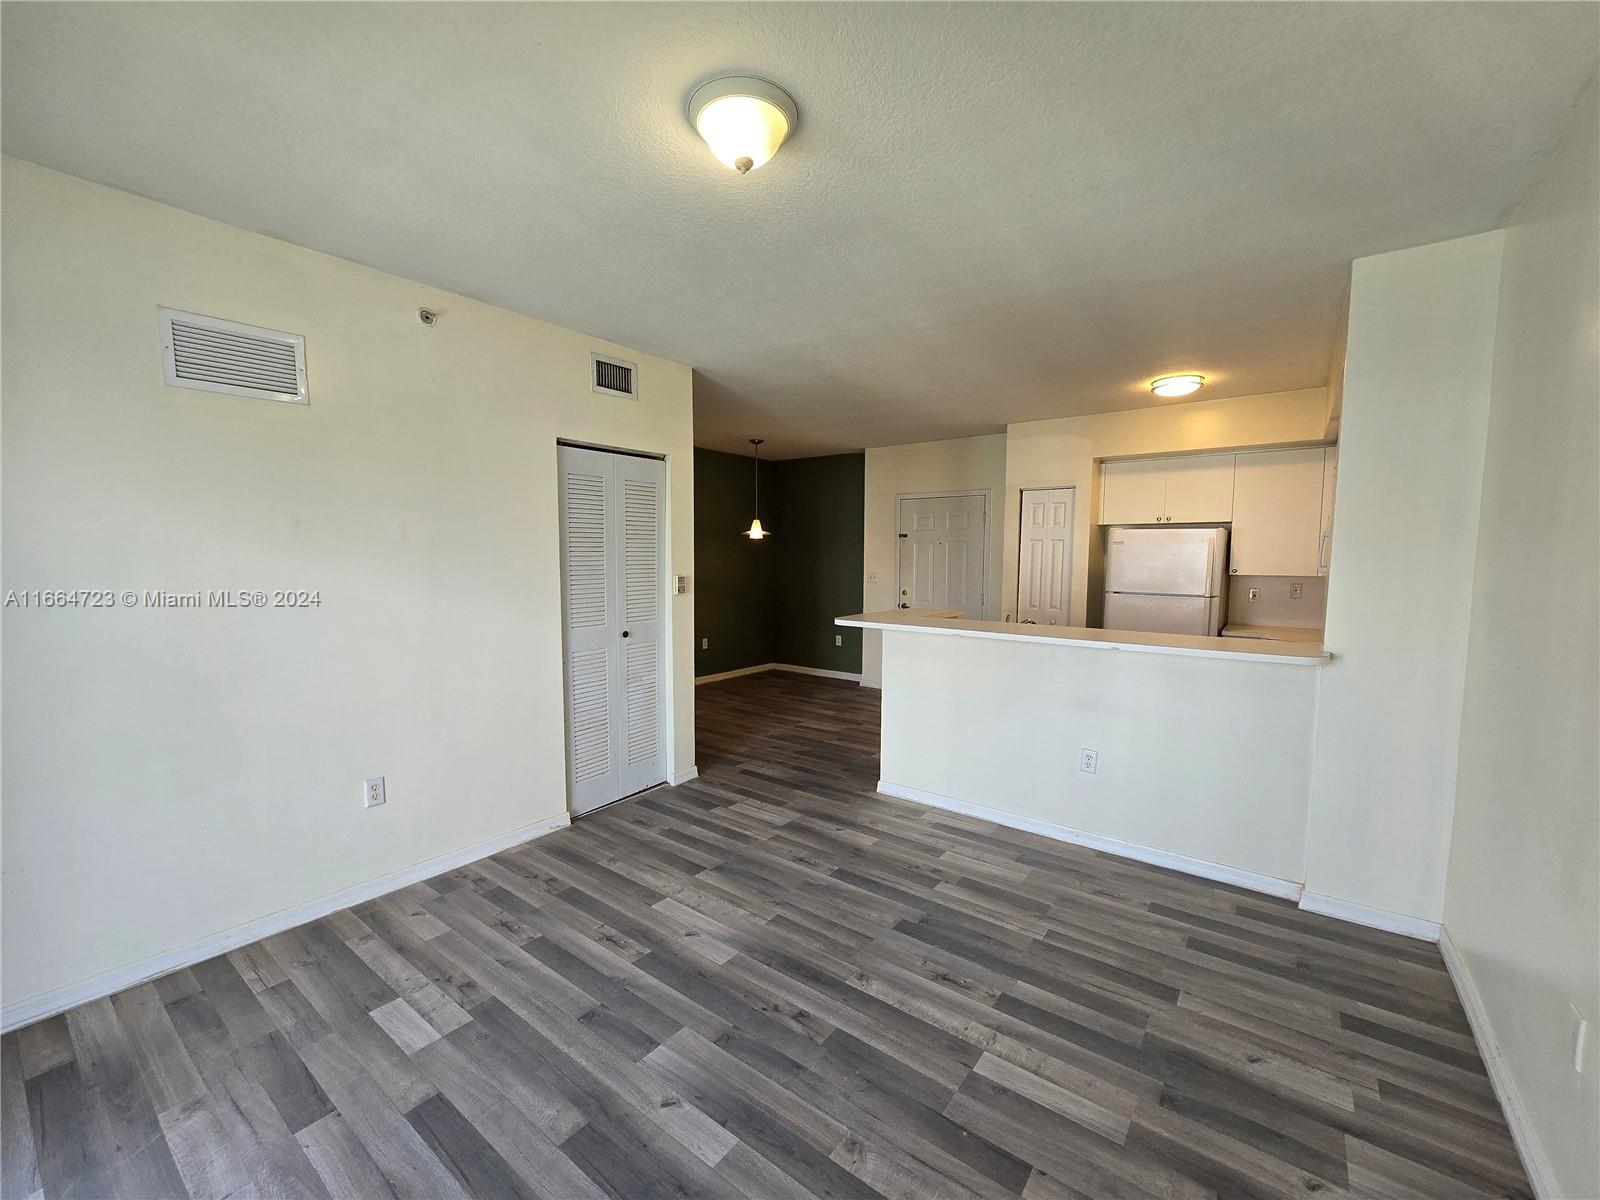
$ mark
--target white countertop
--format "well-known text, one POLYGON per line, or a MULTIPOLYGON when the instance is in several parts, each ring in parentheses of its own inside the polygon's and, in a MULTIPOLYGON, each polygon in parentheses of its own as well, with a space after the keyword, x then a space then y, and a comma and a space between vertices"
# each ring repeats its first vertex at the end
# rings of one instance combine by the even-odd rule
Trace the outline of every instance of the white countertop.
POLYGON ((1259 625, 1244 623, 1230 623, 1223 628, 1221 636, 1233 638, 1261 639, 1287 642, 1320 644, 1323 640, 1323 629, 1317 628, 1259 625))
POLYGON ((836 617, 836 625, 858 628, 996 639, 1051 645, 1066 645, 1098 649, 1196 656, 1286 664, 1321 665, 1332 657, 1319 643, 1167 634, 962 619, 956 609, 903 609, 836 617))

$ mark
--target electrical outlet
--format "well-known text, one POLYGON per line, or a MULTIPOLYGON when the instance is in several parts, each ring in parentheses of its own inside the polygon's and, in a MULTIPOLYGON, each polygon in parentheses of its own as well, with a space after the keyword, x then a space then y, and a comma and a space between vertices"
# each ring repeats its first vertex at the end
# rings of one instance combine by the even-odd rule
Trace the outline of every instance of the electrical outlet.
POLYGON ((1303 598, 1303 584, 1296 582, 1290 585, 1290 598, 1297 600, 1303 598))
POLYGON ((1095 774, 1097 769, 1098 750, 1083 748, 1080 751, 1080 772, 1084 773, 1095 774))
POLYGON ((384 776, 365 779, 363 788, 364 806, 369 808, 386 803, 385 786, 384 776))
POLYGON ((1580 1013, 1576 1006, 1568 1005, 1572 1017, 1571 1040, 1573 1070, 1581 1074, 1584 1068, 1584 1059, 1588 1029, 1588 1022, 1580 1013))
POLYGON ((868 572, 868 583, 876 584, 879 580, 879 576, 878 572, 868 572))
POLYGON ((1259 601, 1260 597, 1260 589, 1256 587, 1248 588, 1248 602, 1255 603, 1259 601))
POLYGON ((836 634, 835 637, 835 643, 836 647, 842 647, 842 635, 836 634))
POLYGON ((709 637, 705 637, 701 639, 700 649, 704 650, 709 649, 709 637))

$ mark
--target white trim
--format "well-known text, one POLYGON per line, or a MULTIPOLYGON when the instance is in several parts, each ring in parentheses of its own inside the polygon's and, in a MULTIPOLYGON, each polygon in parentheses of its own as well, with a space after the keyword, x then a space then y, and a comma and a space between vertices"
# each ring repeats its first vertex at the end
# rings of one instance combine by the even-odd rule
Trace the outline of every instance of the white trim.
POLYGON ((1328 916, 1371 928, 1430 942, 1438 942, 1440 938, 1440 924, 1334 897, 1305 891, 1299 899, 1299 907, 1306 911, 1328 916))
POLYGON ((856 682, 860 682, 862 675, 858 672, 848 672, 817 668, 792 664, 772 663, 771 668, 776 670, 856 682))
POLYGON ((790 664, 772 662, 713 674, 695 677, 696 685, 771 671, 782 671, 857 682, 861 682, 861 674, 790 664))
POLYGON ((0 1012, 0 1032, 6 1032, 216 956, 497 853, 569 825, 571 816, 565 812, 352 886, 301 905, 282 910, 163 953, 117 967, 5 1006, 0 1012))
POLYGON ((859 681, 861 686, 875 690, 882 690, 882 685, 881 680, 875 680, 863 678, 859 681))
POLYGON ((1184 855, 978 805, 880 779, 876 790, 883 794, 959 813, 1057 840, 1104 851, 1126 858, 1286 899, 1298 899, 1302 889, 1299 883, 1184 855))
POLYGON ((671 787, 685 783, 698 777, 698 766, 692 764, 684 770, 673 773, 670 778, 671 787))
POLYGON ((738 677, 765 672, 773 669, 774 664, 765 663, 757 665, 696 677, 694 681, 696 685, 715 682, 738 677))
POLYGON ((1542 1200, 1554 1200, 1561 1195, 1551 1163, 1544 1151, 1531 1117, 1516 1085, 1492 1027, 1487 1008, 1467 966, 1466 960, 1445 929, 1440 927, 1439 947, 1447 969, 1467 1016, 1472 1032, 1534 1194, 1542 1200))

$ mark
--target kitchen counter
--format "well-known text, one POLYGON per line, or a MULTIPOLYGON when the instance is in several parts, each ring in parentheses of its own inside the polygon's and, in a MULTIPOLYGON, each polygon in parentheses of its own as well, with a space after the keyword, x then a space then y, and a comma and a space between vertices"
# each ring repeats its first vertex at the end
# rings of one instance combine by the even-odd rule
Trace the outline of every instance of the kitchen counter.
POLYGON ((1302 643, 1321 643, 1323 639, 1323 631, 1319 628, 1255 625, 1242 623, 1236 624, 1231 623, 1222 630, 1222 637, 1302 643))
MULTIPOLYGON (((1008 622, 963 619, 957 609, 900 609, 836 617, 836 625, 896 632, 913 632, 1087 648, 1317 666, 1328 661, 1331 656, 1319 642, 1262 640, 1233 637, 1211 637, 1095 629, 1083 627, 1031 625, 1008 622)), ((1298 630, 1302 634, 1316 631, 1298 630)))

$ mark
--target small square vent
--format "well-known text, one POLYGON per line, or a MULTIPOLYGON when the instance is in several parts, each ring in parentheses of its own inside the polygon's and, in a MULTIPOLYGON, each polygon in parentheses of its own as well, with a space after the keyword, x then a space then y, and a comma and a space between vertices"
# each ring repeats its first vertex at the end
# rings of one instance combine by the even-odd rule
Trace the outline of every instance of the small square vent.
POLYGON ((592 353, 592 387, 595 392, 636 399, 636 365, 592 353))
POLYGON ((179 387, 308 405, 304 336, 251 326, 162 307, 160 314, 165 383, 179 387))

